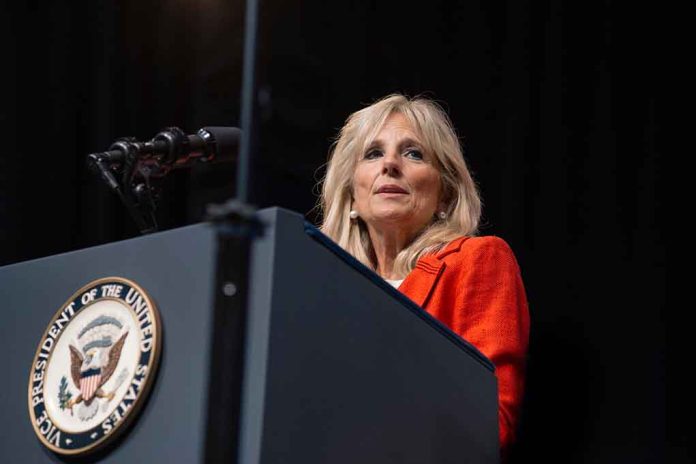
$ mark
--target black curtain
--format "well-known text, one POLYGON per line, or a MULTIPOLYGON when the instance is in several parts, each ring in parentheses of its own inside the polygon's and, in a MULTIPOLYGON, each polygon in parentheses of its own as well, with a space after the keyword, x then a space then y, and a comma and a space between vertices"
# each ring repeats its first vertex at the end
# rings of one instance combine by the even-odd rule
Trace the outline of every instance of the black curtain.
MULTIPOLYGON (((460 2, 437 0, 410 5, 403 2, 268 1, 261 6, 259 53, 260 146, 254 162, 252 202, 260 207, 279 205, 316 218, 316 188, 329 145, 348 114, 388 93, 424 94, 443 102, 462 138, 467 160, 481 188, 485 207, 482 234, 496 234, 508 241, 518 257, 529 298, 532 322, 527 392, 519 442, 512 457, 520 463, 547 456, 566 462, 691 462, 687 418, 680 401, 686 385, 667 373, 664 181, 661 137, 665 124, 662 36, 668 27, 656 6, 603 1, 577 2, 552 1, 460 2)), ((1 33, 4 52, 1 120, 7 134, 0 158, 0 265, 133 237, 138 232, 118 201, 84 165, 85 154, 106 149, 116 138, 129 135, 148 140, 163 127, 176 125, 190 133, 205 125, 239 125, 244 3, 213 0, 197 2, 144 0, 136 2, 36 2, 3 6, 1 33)), ((222 201, 234 195, 235 166, 220 164, 172 173, 166 180, 159 215, 162 230, 200 221, 207 203, 222 201)))

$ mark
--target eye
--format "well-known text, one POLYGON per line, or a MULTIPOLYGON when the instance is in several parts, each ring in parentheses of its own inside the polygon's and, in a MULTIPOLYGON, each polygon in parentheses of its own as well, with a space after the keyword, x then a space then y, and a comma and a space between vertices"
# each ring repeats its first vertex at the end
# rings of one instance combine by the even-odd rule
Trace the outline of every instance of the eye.
POLYGON ((406 150, 405 154, 404 155, 409 158, 411 159, 418 160, 423 160, 423 155, 421 151, 417 149, 413 148, 406 150))
POLYGON ((372 149, 372 150, 367 151, 364 156, 364 159, 370 160, 375 159, 381 156, 382 154, 381 150, 376 149, 372 149))

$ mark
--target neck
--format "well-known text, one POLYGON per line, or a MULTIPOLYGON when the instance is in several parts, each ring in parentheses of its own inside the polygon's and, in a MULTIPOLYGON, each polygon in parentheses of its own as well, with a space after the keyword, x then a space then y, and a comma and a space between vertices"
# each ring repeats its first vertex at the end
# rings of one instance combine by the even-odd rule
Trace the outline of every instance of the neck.
POLYGON ((395 280, 405 277, 394 272, 394 263, 397 255, 405 248, 406 248, 413 238, 413 235, 402 229, 396 228, 383 229, 368 226, 368 231, 377 262, 376 272, 384 279, 395 280))

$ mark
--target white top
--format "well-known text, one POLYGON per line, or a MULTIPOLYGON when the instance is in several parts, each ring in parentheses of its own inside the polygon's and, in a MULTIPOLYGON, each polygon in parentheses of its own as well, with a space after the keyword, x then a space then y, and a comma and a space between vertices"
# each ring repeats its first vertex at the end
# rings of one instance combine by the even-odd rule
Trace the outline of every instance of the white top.
POLYGON ((388 283, 392 285, 393 287, 398 288, 403 281, 404 279, 397 280, 393 280, 385 279, 388 283))

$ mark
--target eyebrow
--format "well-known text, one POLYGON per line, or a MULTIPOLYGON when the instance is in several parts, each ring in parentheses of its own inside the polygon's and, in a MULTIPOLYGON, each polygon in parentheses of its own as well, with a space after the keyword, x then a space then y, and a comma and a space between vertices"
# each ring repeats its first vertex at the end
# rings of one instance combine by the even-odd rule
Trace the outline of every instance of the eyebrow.
MULTIPOLYGON (((424 150, 423 144, 417 140, 413 139, 414 138, 407 137, 400 142, 399 147, 401 150, 405 147, 414 146, 422 150, 424 150)), ((373 148, 377 148, 382 146, 382 141, 375 139, 367 147, 366 151, 372 150, 373 148)))

